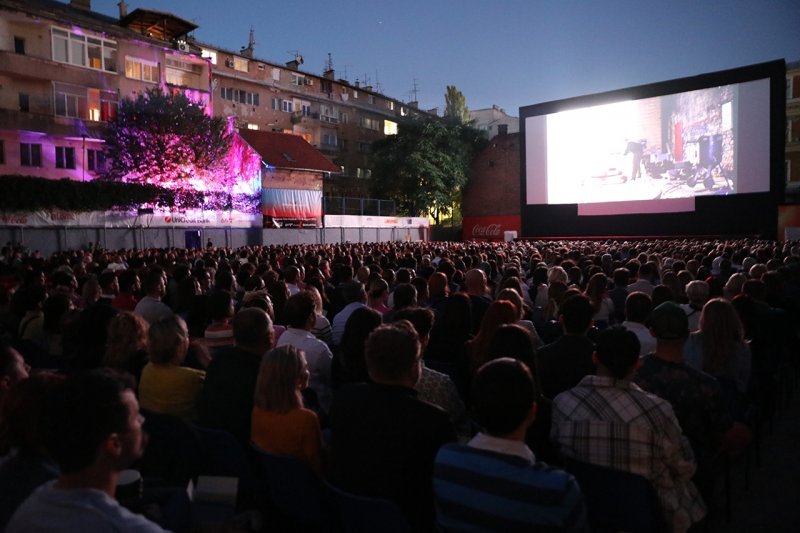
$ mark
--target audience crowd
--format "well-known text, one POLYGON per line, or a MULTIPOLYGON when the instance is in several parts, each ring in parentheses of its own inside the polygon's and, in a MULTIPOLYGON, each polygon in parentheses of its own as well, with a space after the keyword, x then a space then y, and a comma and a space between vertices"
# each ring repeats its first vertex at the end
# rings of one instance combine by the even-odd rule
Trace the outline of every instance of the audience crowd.
MULTIPOLYGON (((523 241, 500 243, 382 243, 256 246, 239 248, 108 250, 97 247, 59 252, 47 258, 9 242, 0 253, 0 531, 51 531, 75 528, 154 531, 179 526, 157 509, 175 496, 174 490, 150 506, 120 498, 117 487, 131 467, 166 487, 179 487, 204 469, 191 438, 224 434, 230 452, 248 456, 256 472, 258 454, 295 457, 317 478, 345 492, 392 501, 412 531, 519 530, 541 528, 571 532, 650 519, 662 532, 696 530, 713 507, 721 465, 757 442, 761 424, 771 416, 785 376, 797 374, 800 315, 800 244, 760 240, 665 239, 661 240, 523 241), (628 507, 617 517, 597 491, 623 494, 636 483, 643 483, 653 508, 628 507)), ((255 487, 240 482, 237 510, 265 509, 255 487)))

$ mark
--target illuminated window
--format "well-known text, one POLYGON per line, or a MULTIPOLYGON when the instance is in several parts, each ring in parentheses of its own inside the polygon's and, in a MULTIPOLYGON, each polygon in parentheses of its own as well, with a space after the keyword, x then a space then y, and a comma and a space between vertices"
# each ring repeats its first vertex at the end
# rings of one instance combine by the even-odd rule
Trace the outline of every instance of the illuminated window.
POLYGON ((137 58, 126 56, 125 61, 125 75, 129 78, 148 82, 157 83, 159 79, 159 70, 157 62, 152 62, 137 58))
POLYGON ((52 27, 52 60, 109 72, 117 72, 117 46, 116 42, 98 37, 91 37, 78 33, 52 27))
POLYGON ((402 106, 401 105, 400 112, 401 116, 407 116, 408 114, 408 110, 406 107, 402 106))
POLYGON ((210 59, 210 62, 214 65, 218 64, 217 63, 217 55, 216 51, 214 51, 206 49, 201 49, 201 57, 210 59))
POLYGON ((118 107, 118 97, 116 93, 112 91, 103 91, 96 89, 88 89, 88 93, 89 120, 96 121, 110 121, 116 118, 118 107))
POLYGON ((233 68, 238 71, 244 72, 248 72, 249 68, 249 60, 236 56, 234 56, 233 61, 233 68))
POLYGON ((92 172, 101 173, 105 171, 106 165, 106 160, 104 152, 100 150, 88 149, 87 152, 87 169, 92 172))
POLYGON ((384 135, 396 135, 398 132, 398 124, 392 121, 386 120, 384 122, 384 135))
POLYGON ((259 128, 260 127, 256 124, 248 123, 246 127, 250 130, 258 130, 259 128))
POLYGON ((42 145, 38 144, 20 143, 20 162, 21 166, 32 167, 42 167, 42 145))
POLYGON ((389 109, 390 110, 394 110, 395 108, 395 102, 393 101, 387 101, 387 106, 389 109))

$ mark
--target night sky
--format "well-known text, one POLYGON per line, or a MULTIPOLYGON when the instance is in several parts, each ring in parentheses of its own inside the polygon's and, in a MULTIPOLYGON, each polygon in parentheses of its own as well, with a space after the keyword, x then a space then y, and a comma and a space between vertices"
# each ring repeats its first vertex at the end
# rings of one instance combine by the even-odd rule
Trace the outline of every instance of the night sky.
MULTIPOLYGON (((169 12, 198 24, 196 39, 235 51, 246 45, 251 25, 255 31, 256 57, 281 64, 292 59, 297 51, 306 59, 302 69, 320 75, 330 52, 337 77, 370 84, 385 95, 404 101, 413 100, 414 79, 420 108, 443 108, 446 85, 454 85, 463 92, 471 110, 497 105, 516 116, 520 106, 743 66, 783 58, 790 62, 800 60, 800 0, 584 0, 407 0, 395 3, 374 0, 300 1, 236 0, 129 0, 127 9, 148 8, 169 12)), ((118 16, 117 0, 93 0, 92 9, 108 15, 118 16)))

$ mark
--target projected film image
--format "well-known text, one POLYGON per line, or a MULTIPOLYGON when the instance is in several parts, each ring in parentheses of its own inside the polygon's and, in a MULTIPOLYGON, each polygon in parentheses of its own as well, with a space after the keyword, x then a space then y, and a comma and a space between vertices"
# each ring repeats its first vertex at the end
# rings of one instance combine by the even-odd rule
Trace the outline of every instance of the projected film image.
POLYGON ((712 194, 723 195, 737 192, 736 165, 736 137, 733 113, 733 107, 736 96, 735 86, 725 86, 641 100, 619 102, 595 107, 565 111, 547 116, 547 177, 548 203, 591 203, 615 201, 680 198, 712 194))

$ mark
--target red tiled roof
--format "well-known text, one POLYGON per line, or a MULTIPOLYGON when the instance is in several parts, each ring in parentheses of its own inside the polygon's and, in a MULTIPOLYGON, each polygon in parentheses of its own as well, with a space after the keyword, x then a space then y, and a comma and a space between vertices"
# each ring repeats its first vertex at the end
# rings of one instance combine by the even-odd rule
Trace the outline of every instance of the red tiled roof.
POLYGON ((319 151, 308 143, 301 137, 294 135, 275 132, 270 132, 254 130, 239 130, 239 135, 255 150, 259 153, 263 161, 268 165, 273 167, 312 170, 323 172, 340 172, 339 167, 334 164, 319 151))

